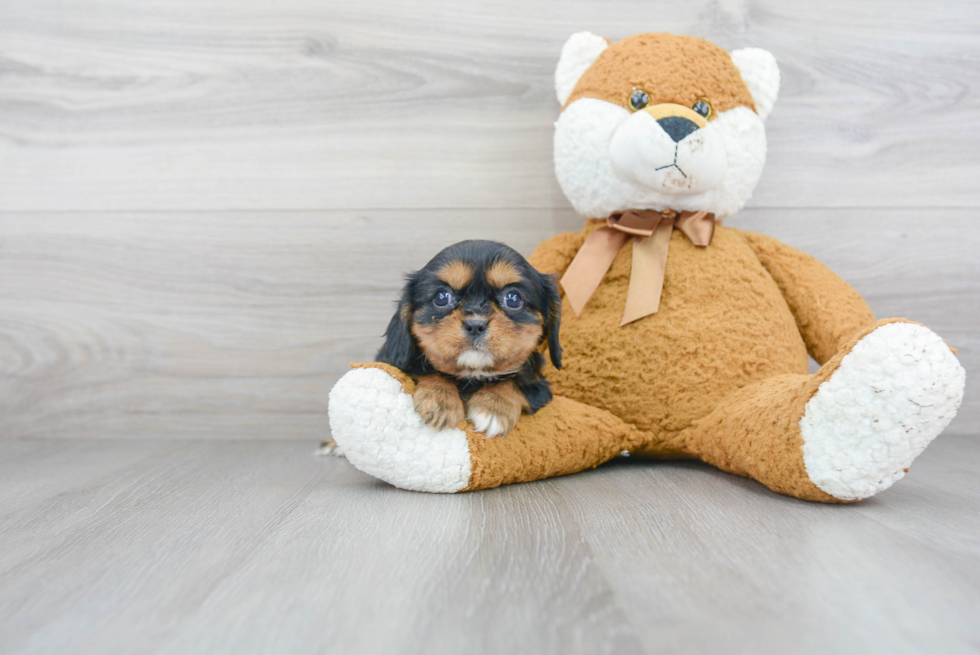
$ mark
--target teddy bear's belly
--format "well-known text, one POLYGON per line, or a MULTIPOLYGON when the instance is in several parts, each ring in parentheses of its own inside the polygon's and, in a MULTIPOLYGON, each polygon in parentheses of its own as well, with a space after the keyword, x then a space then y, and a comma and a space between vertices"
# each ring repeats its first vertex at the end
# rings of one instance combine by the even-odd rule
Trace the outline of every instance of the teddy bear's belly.
POLYGON ((563 348, 563 370, 547 373, 556 393, 605 409, 641 428, 667 437, 711 412, 727 395, 753 381, 785 373, 808 373, 808 355, 792 314, 779 289, 738 231, 719 227, 709 248, 695 248, 679 231, 673 231, 659 313, 620 327, 629 281, 632 252, 630 243, 620 251, 604 280, 578 318, 565 301, 560 335, 563 348))

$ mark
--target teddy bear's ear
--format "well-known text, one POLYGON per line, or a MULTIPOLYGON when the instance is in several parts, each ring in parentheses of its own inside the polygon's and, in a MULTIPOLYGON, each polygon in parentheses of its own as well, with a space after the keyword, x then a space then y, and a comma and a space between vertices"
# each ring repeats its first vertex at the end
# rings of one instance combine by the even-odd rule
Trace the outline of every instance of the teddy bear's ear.
POLYGON ((774 56, 769 51, 759 48, 744 48, 730 52, 733 61, 738 69, 752 96, 759 116, 764 122, 772 110, 778 94, 780 83, 780 72, 774 56))
POLYGON ((555 73, 555 88, 559 102, 564 105, 582 74, 594 63, 599 56, 609 45, 606 39, 589 32, 579 32, 570 36, 563 46, 560 58, 555 73))

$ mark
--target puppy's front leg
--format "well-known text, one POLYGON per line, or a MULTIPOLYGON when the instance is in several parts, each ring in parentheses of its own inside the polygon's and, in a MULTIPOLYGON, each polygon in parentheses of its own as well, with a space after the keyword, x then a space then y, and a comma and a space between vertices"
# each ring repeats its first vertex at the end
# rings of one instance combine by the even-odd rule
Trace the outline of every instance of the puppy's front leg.
POLYGON ((496 384, 485 386, 474 394, 466 404, 467 417, 473 424, 477 431, 485 433, 486 438, 505 435, 512 429, 517 422, 523 410, 530 409, 526 398, 512 381, 506 381, 496 384))
POLYGON ((465 414, 463 402, 455 385, 450 381, 438 375, 427 375, 419 378, 413 397, 416 410, 427 424, 437 429, 442 429, 455 426, 464 419, 465 414))

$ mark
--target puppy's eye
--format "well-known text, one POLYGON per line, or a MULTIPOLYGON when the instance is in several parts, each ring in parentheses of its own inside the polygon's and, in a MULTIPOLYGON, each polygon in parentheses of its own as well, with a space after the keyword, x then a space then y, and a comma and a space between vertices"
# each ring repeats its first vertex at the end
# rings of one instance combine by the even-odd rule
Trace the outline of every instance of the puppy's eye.
POLYGON ((712 108, 710 104, 705 100, 699 100, 693 105, 692 110, 701 115, 705 118, 709 118, 712 113, 712 108))
POLYGON ((503 297, 503 305, 509 309, 519 309, 523 304, 523 300, 517 292, 513 291, 507 291, 503 297))
POLYGON ((454 297, 451 291, 444 290, 437 293, 433 301, 434 305, 441 308, 447 307, 454 301, 454 297))
POLYGON ((631 94, 629 101, 630 107, 635 111, 641 110, 647 106, 649 102, 649 97, 647 93, 639 89, 634 89, 631 94))

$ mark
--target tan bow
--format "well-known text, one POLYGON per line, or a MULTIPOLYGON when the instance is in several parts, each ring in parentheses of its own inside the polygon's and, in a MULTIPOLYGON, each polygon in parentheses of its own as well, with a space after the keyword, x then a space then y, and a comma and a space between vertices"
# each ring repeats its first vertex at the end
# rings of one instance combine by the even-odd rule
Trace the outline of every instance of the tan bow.
POLYGON ((608 217, 607 226, 594 231, 586 240, 566 271, 560 282, 575 314, 580 315, 582 310, 599 285, 622 246, 632 238, 633 244, 632 266, 626 304, 621 326, 658 312, 672 230, 676 227, 696 246, 708 246, 712 240, 715 224, 714 214, 704 212, 677 212, 669 209, 664 211, 644 210, 631 210, 608 217))

